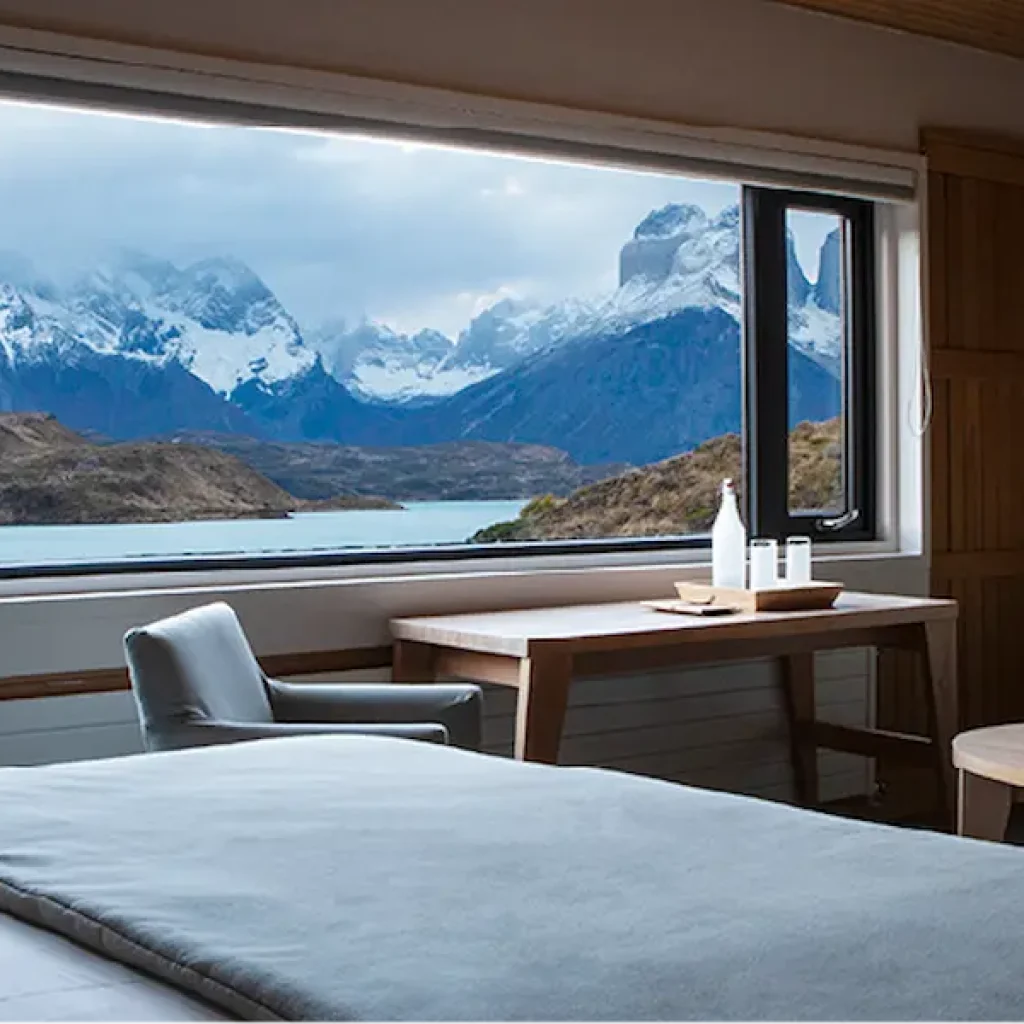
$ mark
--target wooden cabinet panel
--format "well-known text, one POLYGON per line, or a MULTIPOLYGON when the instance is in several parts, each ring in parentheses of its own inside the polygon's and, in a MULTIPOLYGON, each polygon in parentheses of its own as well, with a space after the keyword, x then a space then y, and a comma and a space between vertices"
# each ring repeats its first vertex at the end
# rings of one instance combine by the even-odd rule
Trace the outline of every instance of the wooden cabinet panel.
MULTIPOLYGON (((930 167, 927 212, 927 260, 928 332, 934 381, 933 421, 930 432, 930 523, 933 595, 955 598, 960 604, 959 666, 962 727, 1024 720, 1024 245, 1024 144, 1008 139, 1004 147, 942 132, 923 136, 930 167)), ((877 708, 878 725, 901 731, 924 731, 927 724, 924 697, 916 665, 906 655, 883 655, 879 662, 877 708)), ((877 774, 898 805, 925 804, 932 797, 928 780, 898 766, 881 764, 877 774)))

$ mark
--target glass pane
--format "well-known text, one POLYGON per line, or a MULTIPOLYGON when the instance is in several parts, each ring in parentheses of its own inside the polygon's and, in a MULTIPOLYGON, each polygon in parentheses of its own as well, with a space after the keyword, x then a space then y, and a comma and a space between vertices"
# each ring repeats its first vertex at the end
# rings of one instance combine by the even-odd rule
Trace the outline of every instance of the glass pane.
POLYGON ((822 512, 832 514, 845 512, 843 377, 845 372, 844 315, 844 272, 843 218, 831 212, 791 209, 787 211, 788 385, 789 432, 788 460, 789 512, 822 512))
POLYGON ((489 542, 684 535, 708 530, 722 477, 739 477, 741 460, 740 186, 574 162, 336 134, 172 121, 30 104, 0 103, 0 128, 8 143, 0 160, 0 201, 4 210, 0 273, 0 564, 315 552, 489 542))

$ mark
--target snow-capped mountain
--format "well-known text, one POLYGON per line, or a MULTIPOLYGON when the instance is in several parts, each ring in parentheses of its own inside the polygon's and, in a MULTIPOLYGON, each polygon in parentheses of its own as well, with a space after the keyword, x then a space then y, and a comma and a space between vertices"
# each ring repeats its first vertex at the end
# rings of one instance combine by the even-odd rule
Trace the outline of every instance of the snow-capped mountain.
MULTIPOLYGON (((619 287, 608 295, 590 300, 570 298, 546 307, 517 299, 503 299, 476 317, 453 344, 422 344, 424 334, 437 339, 436 332, 424 331, 412 336, 402 335, 368 321, 352 331, 340 325, 318 330, 313 336, 329 370, 354 391, 369 400, 396 401, 449 395, 508 369, 533 356, 573 340, 624 332, 688 309, 720 309, 739 322, 741 315, 740 246, 740 213, 736 205, 711 218, 696 204, 670 204, 645 216, 619 254, 619 287)), ((834 232, 822 246, 816 285, 811 285, 800 267, 791 237, 788 255, 790 343, 831 372, 838 373, 840 343, 839 302, 839 236, 834 232)))
POLYGON ((231 258, 209 259, 179 269, 169 262, 135 253, 123 253, 105 265, 79 277, 63 288, 34 273, 26 262, 0 261, 0 273, 7 263, 8 273, 0 288, 0 343, 13 363, 51 359, 69 346, 80 346, 98 355, 116 355, 161 366, 174 361, 225 398, 250 381, 268 387, 311 371, 317 361, 316 353, 306 347, 296 324, 264 283, 245 264, 231 258))
POLYGON ((591 306, 582 300, 568 299, 554 305, 543 307, 516 299, 503 299, 473 319, 470 324, 460 335, 454 349, 440 369, 449 372, 457 369, 481 379, 485 379, 561 342, 577 336, 592 314, 591 306))
POLYGON ((175 360, 221 395, 230 396, 238 387, 253 380, 267 387, 312 370, 317 355, 304 345, 297 324, 259 277, 243 263, 233 258, 207 259, 179 269, 169 262, 126 252, 113 265, 97 270, 73 283, 69 297, 78 332, 100 351, 116 351, 142 359, 175 360))
POLYGON ((412 335, 399 333, 384 325, 366 320, 353 327, 342 320, 333 320, 304 332, 307 343, 321 354, 326 369, 352 392, 365 400, 401 402, 422 398, 435 398, 453 394, 484 378, 485 374, 443 365, 453 350, 453 342, 441 332, 425 328, 412 335))
POLYGON ((292 439, 338 437, 360 418, 364 407, 324 370, 319 354, 306 347, 295 322, 260 278, 241 262, 228 258, 205 260, 180 269, 168 261, 134 253, 123 253, 59 285, 14 256, 0 259, 0 322, 0 411, 50 411, 75 430, 95 430, 114 437, 134 437, 184 429, 218 430, 292 439))

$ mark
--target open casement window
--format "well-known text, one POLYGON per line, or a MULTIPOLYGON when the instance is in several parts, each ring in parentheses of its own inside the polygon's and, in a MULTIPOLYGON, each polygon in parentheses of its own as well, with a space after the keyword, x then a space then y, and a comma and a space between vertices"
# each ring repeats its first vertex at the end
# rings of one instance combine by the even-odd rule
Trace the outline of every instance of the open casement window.
POLYGON ((815 542, 869 540, 876 537, 875 424, 875 345, 873 204, 864 201, 810 193, 749 188, 744 189, 746 473, 750 527, 754 534, 769 537, 810 536, 815 542), (796 228, 823 239, 812 281, 801 264, 794 241, 796 228), (809 389, 809 381, 818 380, 823 369, 834 383, 830 389, 809 389))

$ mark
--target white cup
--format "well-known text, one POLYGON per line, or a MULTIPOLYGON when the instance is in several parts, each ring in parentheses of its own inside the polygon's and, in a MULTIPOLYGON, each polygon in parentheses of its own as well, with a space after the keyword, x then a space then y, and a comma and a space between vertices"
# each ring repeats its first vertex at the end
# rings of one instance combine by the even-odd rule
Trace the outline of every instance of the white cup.
POLYGON ((812 553, 811 538, 804 536, 796 536, 786 539, 786 583, 793 585, 798 585, 810 582, 812 578, 812 553))
POLYGON ((778 583, 778 545, 775 539, 756 539, 750 542, 750 590, 758 590, 776 587, 778 583))

